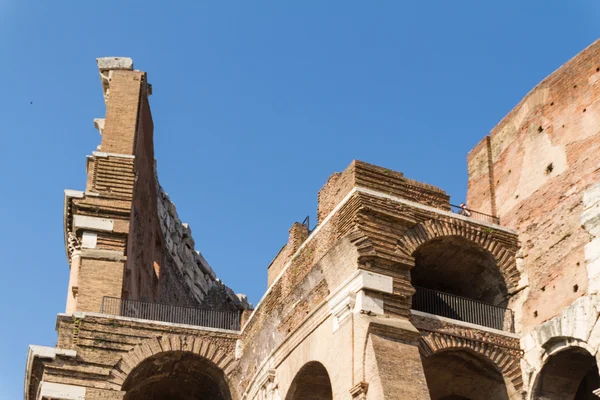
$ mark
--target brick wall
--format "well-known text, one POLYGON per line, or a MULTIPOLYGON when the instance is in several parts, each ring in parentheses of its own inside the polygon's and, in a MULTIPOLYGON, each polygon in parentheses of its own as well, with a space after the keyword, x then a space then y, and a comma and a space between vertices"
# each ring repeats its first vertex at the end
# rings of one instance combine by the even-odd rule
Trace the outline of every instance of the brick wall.
POLYGON ((135 140, 138 129, 138 113, 140 108, 141 102, 144 102, 146 96, 142 94, 142 88, 146 79, 146 73, 139 71, 115 70, 110 72, 111 76, 110 81, 110 90, 106 104, 106 114, 101 146, 102 151, 109 153, 124 154, 133 154, 136 149, 136 145, 135 140))
POLYGON ((525 270, 529 278, 529 290, 523 307, 521 319, 526 330, 550 318, 586 292, 588 283, 583 248, 589 241, 589 235, 581 225, 583 192, 600 179, 598 156, 600 148, 600 41, 597 41, 539 84, 468 154, 469 180, 468 203, 473 209, 491 213, 495 207, 502 224, 519 231, 525 270))
POLYGON ((149 100, 151 90, 146 73, 132 70, 133 64, 130 59, 107 58, 98 60, 105 95, 106 118, 94 120, 102 135, 101 150, 88 157, 86 191, 67 196, 65 207, 65 237, 70 265, 76 270, 71 273, 67 311, 99 311, 103 296, 127 298, 145 301, 226 310, 240 310, 252 307, 243 295, 237 295, 221 282, 201 254, 195 250, 190 228, 179 220, 174 205, 159 185, 155 167, 153 137, 153 123, 149 100), (73 222, 87 217, 84 224, 73 222))
POLYGON ((358 186, 374 190, 415 202, 449 211, 449 196, 442 190, 436 187, 410 179, 404 177, 402 173, 360 161, 355 160, 341 173, 337 173, 332 175, 319 193, 318 198, 319 203, 317 212, 318 222, 322 221, 331 211, 348 193, 354 187, 358 186))

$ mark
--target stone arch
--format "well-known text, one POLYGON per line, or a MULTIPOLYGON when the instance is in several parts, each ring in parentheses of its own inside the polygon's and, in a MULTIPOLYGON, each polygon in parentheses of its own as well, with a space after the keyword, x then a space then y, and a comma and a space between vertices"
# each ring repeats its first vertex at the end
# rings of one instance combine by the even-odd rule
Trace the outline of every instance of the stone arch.
POLYGON ((493 365, 503 377, 511 399, 522 398, 524 393, 523 383, 520 365, 521 351, 520 349, 483 342, 468 337, 449 335, 441 333, 424 331, 422 334, 419 344, 420 354, 424 359, 444 351, 461 350, 468 351, 481 357, 493 365))
POLYGON ((600 388, 600 374, 598 370, 598 354, 586 342, 569 337, 555 337, 544 343, 544 350, 541 358, 543 363, 540 369, 533 377, 530 382, 528 399, 533 400, 541 399, 546 400, 560 400, 564 398, 570 398, 576 400, 597 398, 592 392, 600 388))
POLYGON ((544 350, 541 357, 543 363, 545 363, 548 358, 558 353, 567 349, 576 347, 584 350, 588 352, 592 355, 596 354, 596 350, 593 349, 589 344, 584 341, 570 337, 559 336, 551 338, 542 345, 542 347, 544 350))
POLYGON ((285 400, 333 400, 333 392, 330 377, 328 372, 324 365, 317 361, 310 361, 302 366, 294 378, 286 395, 285 400))
POLYGON ((235 400, 239 398, 229 380, 229 375, 236 368, 237 364, 232 350, 225 349, 215 343, 209 338, 190 335, 165 335, 146 340, 132 349, 124 355, 111 371, 109 381, 113 389, 117 390, 121 390, 128 377, 133 370, 147 360, 158 355, 170 352, 181 352, 196 355, 202 358, 222 371, 231 392, 231 397, 235 400))
POLYGON ((517 268, 515 259, 516 249, 512 249, 507 246, 504 241, 492 235, 493 229, 489 227, 489 231, 464 221, 458 219, 450 221, 431 219, 418 224, 406 231, 402 237, 397 240, 397 251, 411 258, 417 249, 424 244, 435 239, 450 236, 456 236, 464 238, 486 250, 492 255, 496 262, 497 266, 505 281, 507 287, 510 292, 514 291, 518 286, 520 274, 517 268))

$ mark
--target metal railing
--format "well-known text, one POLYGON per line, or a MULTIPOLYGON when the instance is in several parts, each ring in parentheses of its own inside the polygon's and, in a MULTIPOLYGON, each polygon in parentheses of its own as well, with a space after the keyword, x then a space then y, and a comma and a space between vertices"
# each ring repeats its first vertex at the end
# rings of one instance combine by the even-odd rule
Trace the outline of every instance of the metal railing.
POLYGON ((436 315, 504 331, 514 332, 514 320, 512 310, 496 306, 482 302, 450 294, 420 287, 415 287, 416 291, 412 299, 412 309, 436 315))
POLYGON ((461 215, 468 217, 481 222, 490 223, 498 225, 500 224, 500 220, 498 217, 487 214, 467 208, 462 207, 450 204, 452 212, 461 215))
POLYGON ((210 310, 184 306, 179 306, 110 297, 103 297, 100 313, 111 315, 142 319, 199 326, 217 328, 231 330, 240 330, 240 312, 234 312, 210 310))

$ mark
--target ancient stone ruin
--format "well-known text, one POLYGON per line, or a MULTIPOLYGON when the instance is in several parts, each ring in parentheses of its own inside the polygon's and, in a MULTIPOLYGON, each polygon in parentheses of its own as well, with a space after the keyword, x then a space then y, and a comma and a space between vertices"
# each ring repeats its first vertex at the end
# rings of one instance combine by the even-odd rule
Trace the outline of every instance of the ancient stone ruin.
POLYGON ((343 172, 333 174, 318 194, 317 227, 294 223, 288 241, 268 267, 268 289, 256 307, 223 283, 196 247, 189 225, 182 223, 174 205, 158 182, 153 149, 153 124, 149 104, 151 89, 146 73, 134 69, 131 58, 99 58, 98 63, 106 106, 106 117, 94 121, 102 136, 100 147, 87 158, 87 181, 84 191, 66 190, 64 212, 65 246, 70 269, 66 308, 57 318, 58 341, 55 347, 29 346, 24 392, 25 400, 59 399, 64 400, 330 400, 334 399, 405 400, 585 400, 600 397, 600 379, 597 359, 600 341, 600 46, 598 40, 535 87, 468 155, 469 182, 466 205, 454 208, 444 190, 406 178, 402 173, 354 160, 343 172))

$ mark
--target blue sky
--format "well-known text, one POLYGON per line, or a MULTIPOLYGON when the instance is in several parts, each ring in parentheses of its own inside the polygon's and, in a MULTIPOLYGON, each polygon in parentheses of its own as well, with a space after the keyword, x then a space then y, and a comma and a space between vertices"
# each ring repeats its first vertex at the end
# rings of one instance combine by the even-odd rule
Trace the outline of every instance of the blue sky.
POLYGON ((2 278, 0 282, 0 342, 4 345, 0 360, 0 399, 21 399, 27 344, 55 345, 55 315, 64 310, 69 269, 64 252, 62 217, 64 188, 84 189, 86 158, 101 140, 91 120, 105 115, 96 56, 130 56, 138 69, 147 71, 154 90, 151 102, 155 123, 156 156, 161 183, 176 204, 181 219, 191 225, 196 244, 222 279, 237 292, 246 293, 255 304, 266 289, 266 268, 286 239, 290 224, 315 214, 317 192, 332 172, 342 170, 355 158, 404 172, 406 176, 447 189, 456 204, 464 199, 466 188, 466 154, 532 87, 600 36, 600 0, 410 1, 150 1, 0 0, 1 154, 0 158, 2 278))

